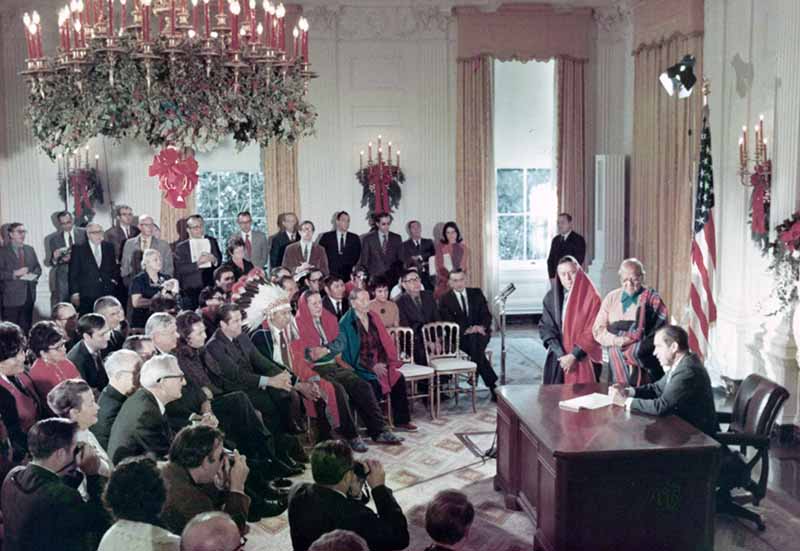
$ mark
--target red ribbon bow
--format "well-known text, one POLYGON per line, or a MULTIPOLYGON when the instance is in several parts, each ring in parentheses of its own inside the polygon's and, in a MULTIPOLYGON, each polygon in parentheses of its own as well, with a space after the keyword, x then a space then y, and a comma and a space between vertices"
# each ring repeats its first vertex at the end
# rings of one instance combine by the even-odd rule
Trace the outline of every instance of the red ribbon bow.
POLYGON ((149 168, 149 176, 157 176, 159 180, 159 188, 164 194, 165 199, 172 207, 181 209, 186 208, 186 199, 196 187, 198 180, 198 164, 193 156, 182 156, 181 152, 173 147, 167 147, 155 156, 149 168))

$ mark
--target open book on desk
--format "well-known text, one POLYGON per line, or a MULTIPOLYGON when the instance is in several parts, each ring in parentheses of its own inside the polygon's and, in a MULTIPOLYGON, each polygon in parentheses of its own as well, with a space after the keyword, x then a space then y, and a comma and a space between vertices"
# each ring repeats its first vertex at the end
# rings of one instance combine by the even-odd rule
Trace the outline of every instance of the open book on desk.
POLYGON ((578 412, 582 409, 588 409, 592 410, 597 409, 611 405, 613 401, 608 395, 599 393, 594 393, 559 402, 559 407, 569 411, 578 412))

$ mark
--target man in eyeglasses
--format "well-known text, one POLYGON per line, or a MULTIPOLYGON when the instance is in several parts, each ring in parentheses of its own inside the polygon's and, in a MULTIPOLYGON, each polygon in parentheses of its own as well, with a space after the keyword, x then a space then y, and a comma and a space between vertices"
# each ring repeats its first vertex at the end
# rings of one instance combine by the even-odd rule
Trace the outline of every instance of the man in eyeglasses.
POLYGON ((214 284, 214 269, 221 264, 222 257, 217 240, 213 237, 205 234, 203 217, 196 214, 189 217, 186 224, 189 235, 189 238, 178 243, 175 250, 175 274, 179 281, 183 301, 183 308, 188 309, 197 309, 199 294, 203 288, 214 284))
POLYGON ((420 274, 415 270, 410 269, 403 273, 401 284, 404 291, 396 300, 400 317, 400 325, 414 329, 414 362, 419 365, 427 365, 427 361, 422 333, 423 325, 440 320, 438 309, 432 292, 428 290, 423 290, 420 274))
POLYGON ((115 464, 128 457, 150 453, 159 459, 166 457, 173 437, 165 411, 167 404, 180 398, 186 380, 174 355, 162 354, 153 357, 143 364, 140 374, 140 388, 124 402, 112 427, 107 452, 115 464))
POLYGON ((36 253, 32 247, 24 243, 27 231, 22 223, 13 223, 8 226, 9 238, 9 243, 0 250, 0 281, 2 281, 2 320, 17 324, 27 336, 31 326, 38 279, 42 272, 36 253))
POLYGON ((56 304, 51 311, 51 318, 60 328, 66 337, 67 343, 67 350, 71 350, 72 348, 81 338, 77 331, 78 319, 77 312, 72 304, 67 302, 62 302, 56 304))
POLYGON ((68 269, 73 245, 85 243, 87 239, 85 229, 74 227, 74 220, 72 214, 68 211, 61 211, 55 215, 58 230, 46 236, 44 242, 45 251, 44 264, 51 268, 49 276, 49 283, 51 294, 51 307, 57 303, 69 300, 69 280, 68 269))
POLYGON ((98 298, 108 295, 114 295, 118 283, 121 279, 113 245, 103 239, 103 230, 101 224, 89 223, 86 228, 88 239, 87 243, 77 244, 73 247, 69 267, 69 289, 71 301, 76 307, 81 315, 93 312, 94 303, 98 298))

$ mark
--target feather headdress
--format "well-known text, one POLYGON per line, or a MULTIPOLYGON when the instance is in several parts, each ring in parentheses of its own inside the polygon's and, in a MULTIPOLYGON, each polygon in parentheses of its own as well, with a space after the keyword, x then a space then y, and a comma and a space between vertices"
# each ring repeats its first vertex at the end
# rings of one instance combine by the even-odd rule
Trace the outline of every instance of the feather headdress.
POLYGON ((242 324, 252 330, 260 327, 264 320, 277 311, 291 308, 289 296, 283 289, 265 280, 262 271, 260 274, 251 272, 241 278, 232 288, 232 299, 241 309, 243 316, 242 324))

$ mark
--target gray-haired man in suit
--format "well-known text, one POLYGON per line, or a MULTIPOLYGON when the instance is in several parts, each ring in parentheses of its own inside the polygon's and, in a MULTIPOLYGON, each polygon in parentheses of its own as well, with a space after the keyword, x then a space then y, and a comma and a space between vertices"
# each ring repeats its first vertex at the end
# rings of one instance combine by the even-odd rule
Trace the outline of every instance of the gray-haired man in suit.
POLYGON ((153 217, 147 214, 142 214, 139 218, 139 233, 135 238, 130 238, 124 242, 120 270, 126 289, 130 286, 131 281, 135 275, 142 271, 141 262, 144 250, 149 249, 159 250, 162 260, 162 272, 172 276, 174 272, 173 254, 168 243, 153 236, 155 227, 153 217))
POLYGON ((36 253, 31 246, 24 244, 27 231, 22 223, 13 223, 8 226, 9 238, 9 243, 0 249, 0 279, 2 283, 2 319, 17 324, 26 335, 30 329, 32 321, 33 308, 36 296, 36 286, 42 271, 36 253))
POLYGON ((237 223, 240 227, 240 231, 232 235, 227 239, 230 240, 240 236, 245 245, 245 259, 249 260, 256 268, 264 268, 267 264, 269 256, 269 250, 268 239, 265 233, 257 230, 252 230, 252 217, 249 211, 242 211, 237 216, 237 223))
POLYGON ((45 251, 44 264, 50 268, 49 281, 49 286, 51 294, 51 309, 56 304, 69 301, 69 264, 72 247, 86 242, 86 233, 84 229, 75 227, 72 214, 67 211, 62 211, 56 214, 59 229, 45 237, 44 243, 45 251))

